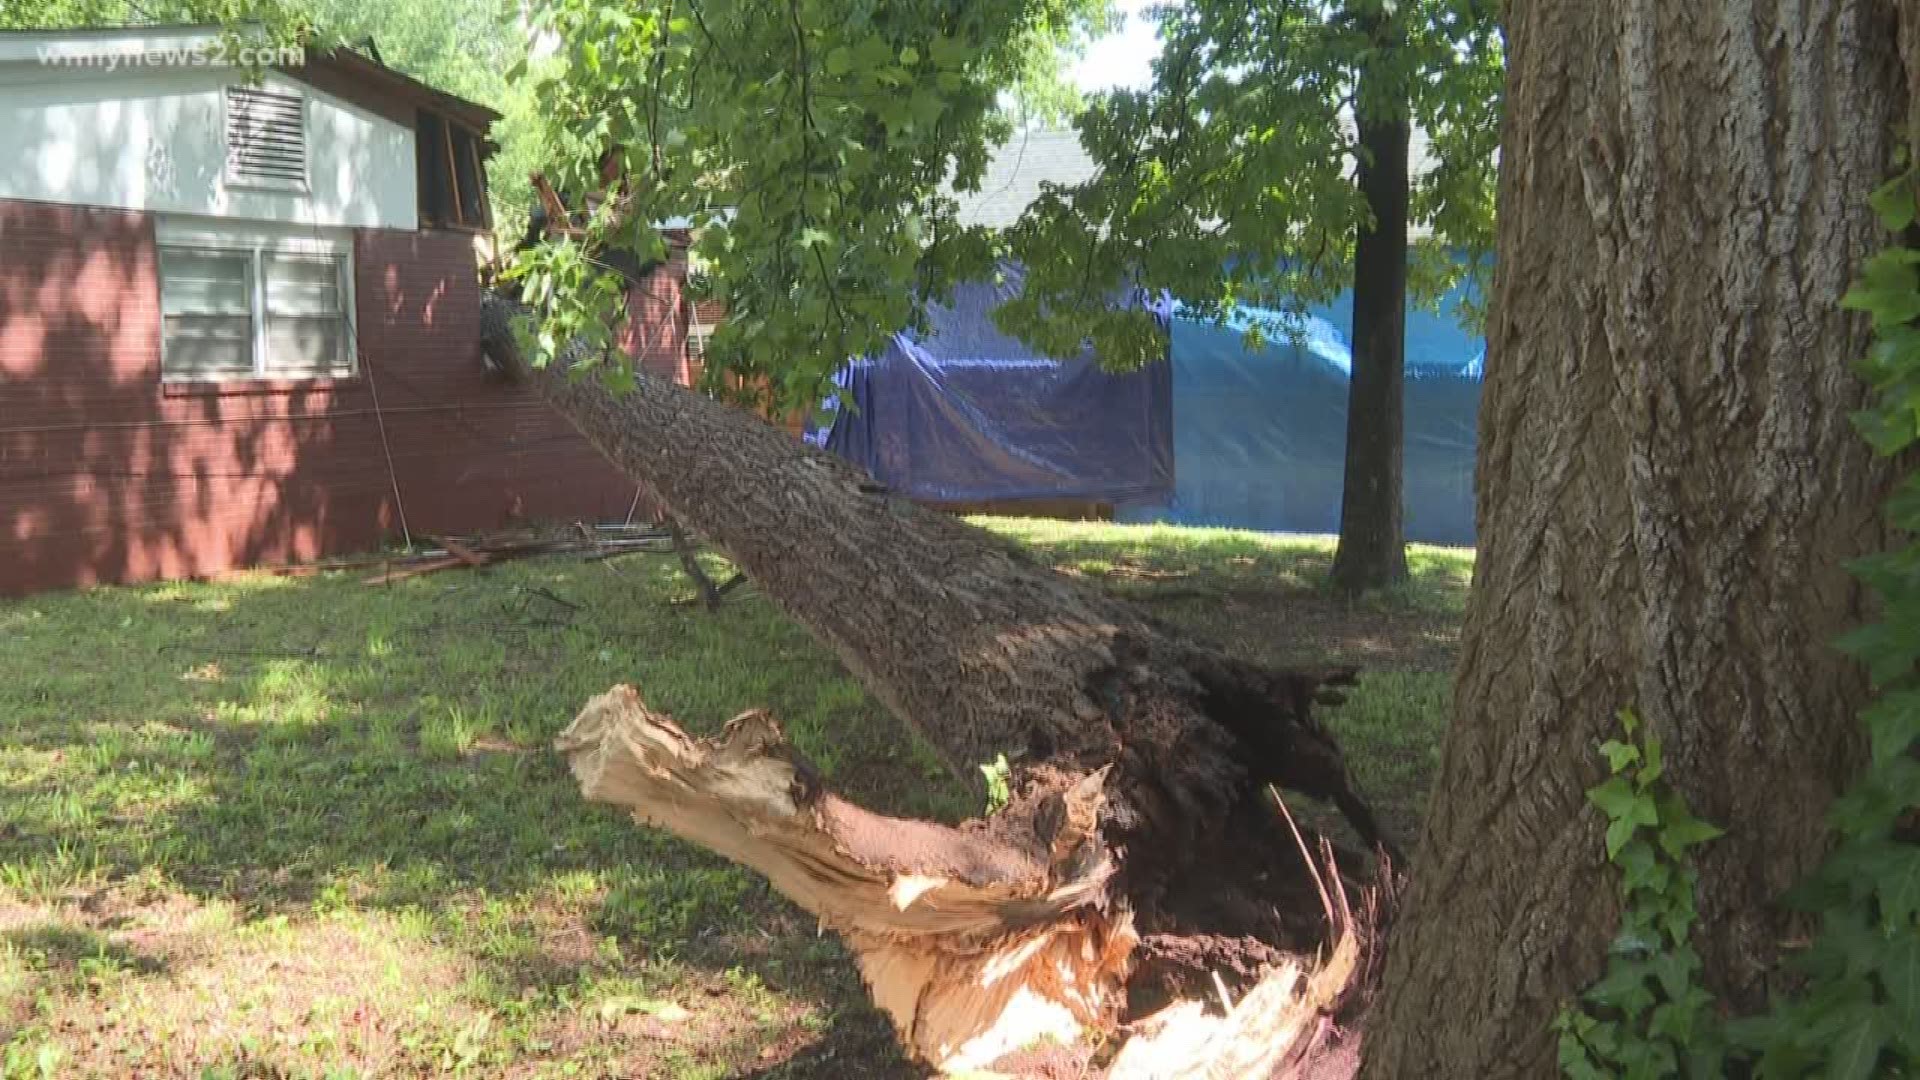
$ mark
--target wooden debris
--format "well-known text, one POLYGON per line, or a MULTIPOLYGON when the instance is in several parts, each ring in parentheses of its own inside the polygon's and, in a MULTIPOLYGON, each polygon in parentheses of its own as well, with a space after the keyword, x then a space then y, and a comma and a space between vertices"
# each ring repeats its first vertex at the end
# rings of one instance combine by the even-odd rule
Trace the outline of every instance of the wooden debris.
MULTIPOLYGON (((591 700, 556 742, 588 799, 624 806, 638 819, 714 850, 765 875, 777 889, 841 934, 856 956, 875 1003, 887 1012, 909 1051, 948 1072, 983 1068, 1008 1053, 1045 1038, 1071 1045, 1087 1032, 1107 1030, 1124 1001, 1123 984, 1136 938, 1127 913, 1104 906, 1111 863, 1103 857, 1084 861, 1085 848, 1063 829, 1049 852, 1030 848, 989 834, 873 814, 825 790, 817 773, 786 743, 773 719, 764 712, 746 712, 729 723, 718 740, 696 740, 645 707, 632 687, 619 686, 591 700)), ((1089 820, 1103 797, 1098 781, 1063 794, 1064 821, 1089 820)))
MULTIPOLYGON (((623 684, 591 700, 556 741, 587 799, 624 807, 641 823, 661 827, 763 874, 774 887, 842 936, 857 960, 873 1001, 890 1016, 903 1046, 916 1057, 948 1073, 975 1072, 1046 1039, 1068 1046, 1116 1031, 1138 940, 1125 904, 1107 891, 1113 867, 1094 832, 1107 778, 1104 770, 1062 791, 1047 818, 1057 823, 1045 839, 1003 817, 958 828, 873 814, 826 791, 817 772, 786 742, 772 717, 758 710, 735 717, 716 740, 695 739, 643 704, 636 690, 623 684)), ((1265 974, 1235 1005, 1213 995, 1177 1003, 1137 1025, 1111 1066, 1115 1080, 1260 1080, 1310 1067, 1364 972, 1366 933, 1338 889, 1322 892, 1338 939, 1322 964, 1292 959, 1265 974)))
POLYGON ((434 536, 429 538, 436 540, 448 552, 470 566, 476 567, 486 565, 489 559, 467 547, 454 538, 446 536, 434 536))
POLYGON ((577 524, 571 529, 560 533, 520 530, 471 537, 433 536, 440 548, 403 556, 391 556, 324 567, 329 569, 380 564, 384 570, 365 579, 367 585, 381 585, 446 570, 480 568, 519 558, 555 554, 580 554, 591 558, 644 550, 660 550, 659 544, 669 536, 652 528, 577 524))
POLYGON ((416 560, 388 569, 364 579, 364 585, 381 585, 443 570, 466 566, 465 562, 457 556, 442 555, 438 557, 416 560))

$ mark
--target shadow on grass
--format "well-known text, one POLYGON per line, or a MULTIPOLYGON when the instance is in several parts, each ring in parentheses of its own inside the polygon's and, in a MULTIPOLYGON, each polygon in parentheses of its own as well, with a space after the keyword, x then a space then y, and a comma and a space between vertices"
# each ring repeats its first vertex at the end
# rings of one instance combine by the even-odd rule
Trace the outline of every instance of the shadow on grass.
MULTIPOLYGON (((550 741, 588 697, 624 680, 695 732, 710 732, 743 708, 769 706, 827 774, 862 777, 852 795, 896 813, 958 817, 970 810, 946 776, 806 635, 760 600, 737 600, 715 615, 664 603, 683 588, 667 560, 631 555, 612 566, 551 559, 370 589, 351 576, 161 585, 45 596, 0 605, 0 776, 10 795, 0 807, 0 895, 65 905, 135 876, 204 901, 233 904, 247 919, 385 910, 406 915, 425 938, 470 957, 475 995, 492 1003, 580 997, 638 964, 656 981, 698 981, 744 967, 775 992, 836 1009, 838 957, 759 963, 750 955, 730 958, 708 944, 783 922, 809 940, 814 928, 755 877, 711 854, 584 801, 550 741)), ((85 959, 78 945, 43 953, 53 978, 85 959)))
MULTIPOLYGON (((589 697, 623 681, 695 732, 710 733, 741 709, 764 706, 847 796, 889 813, 955 819, 975 811, 960 786, 801 630, 757 597, 732 600, 717 615, 665 604, 686 589, 670 558, 635 554, 607 563, 536 560, 370 588, 351 575, 105 589, 0 603, 0 844, 0 897, 63 910, 137 877, 145 889, 232 907, 243 925, 288 918, 334 923, 364 936, 397 935, 457 958, 458 998, 491 1021, 423 1020, 407 1052, 423 1072, 478 1052, 511 1060, 613 1055, 595 1067, 650 1074, 797 1076, 912 1075, 840 948, 755 876, 711 854, 583 801, 550 741, 589 697), (705 1036, 629 1037, 601 1017, 613 1002, 684 999, 705 1036)), ((1447 613, 1471 568, 1465 554, 1416 551, 1409 593, 1345 604, 1320 590, 1330 546, 1214 531, 1000 524, 1049 561, 1120 591, 1140 590, 1162 619, 1255 658, 1331 660, 1378 648, 1405 670, 1370 676, 1332 722, 1402 837, 1423 795, 1444 702, 1447 613), (1152 589, 1192 588, 1192 597, 1154 599, 1152 589)), ((5 940, 60 983, 90 963, 140 974, 143 955, 102 934, 105 922, 81 930, 17 926, 5 940)))

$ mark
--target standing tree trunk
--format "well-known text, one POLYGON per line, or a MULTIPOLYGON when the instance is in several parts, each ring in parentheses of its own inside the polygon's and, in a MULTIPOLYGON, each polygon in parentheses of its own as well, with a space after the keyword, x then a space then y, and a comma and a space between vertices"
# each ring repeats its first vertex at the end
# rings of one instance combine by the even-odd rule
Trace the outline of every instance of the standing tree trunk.
MULTIPOLYGON (((1384 117, 1362 106, 1355 117, 1361 152, 1356 181, 1374 221, 1359 230, 1355 247, 1353 306, 1354 343, 1348 409, 1340 538, 1330 577, 1336 589, 1349 594, 1401 582, 1407 574, 1402 523, 1404 342, 1408 246, 1410 124, 1403 108, 1384 117)), ((1360 97, 1364 104, 1373 76, 1362 71, 1360 97)))
POLYGON ((1605 774, 1595 746, 1617 731, 1614 712, 1631 706, 1665 744, 1669 781, 1726 836, 1698 851, 1699 943, 1710 988, 1739 1009, 1763 1002, 1790 929, 1774 901, 1824 853, 1823 811, 1861 759, 1854 714, 1868 690, 1862 673, 1831 646, 1865 612, 1846 560, 1884 546, 1879 510, 1888 479, 1848 424, 1865 395, 1849 364, 1867 348, 1867 324, 1837 305, 1860 259, 1878 243, 1866 198, 1891 167, 1896 124, 1907 111, 1894 4, 1880 0, 1512 3, 1496 274, 1477 476, 1481 546, 1439 780, 1368 1036, 1366 1075, 1378 1077, 1546 1077, 1556 1072, 1552 1018, 1601 972, 1618 915, 1615 879, 1604 862, 1603 819, 1582 794, 1605 774))
POLYGON ((1164 934, 1171 979, 1322 944, 1326 928, 1298 847, 1265 798, 1269 783, 1335 802, 1369 843, 1384 839, 1350 784, 1337 747, 1310 712, 1350 671, 1266 671, 1163 634, 1133 608, 1035 563, 1009 541, 881 491, 862 472, 743 411, 637 372, 635 387, 620 395, 557 364, 529 373, 514 351, 505 301, 487 296, 482 341, 679 521, 720 546, 771 600, 824 641, 867 688, 969 778, 1003 753, 1011 764, 1009 806, 966 832, 878 818, 832 797, 763 720, 741 720, 719 744, 692 742, 625 690, 597 698, 562 741, 588 794, 635 808, 643 816, 758 868, 859 946, 870 978, 913 1050, 939 1061, 977 1063, 973 1045, 993 1046, 997 1018, 1033 1016, 1021 996, 985 1002, 948 992, 956 983, 987 981, 981 958, 1048 973, 1033 991, 1083 1022, 1112 1014, 1137 933, 1151 962, 1164 934), (950 939, 943 950, 892 950, 907 932, 950 939), (1088 970, 1071 976, 1050 962, 1055 950, 1087 960, 1088 970), (942 984, 902 993, 896 982, 935 978, 942 984))

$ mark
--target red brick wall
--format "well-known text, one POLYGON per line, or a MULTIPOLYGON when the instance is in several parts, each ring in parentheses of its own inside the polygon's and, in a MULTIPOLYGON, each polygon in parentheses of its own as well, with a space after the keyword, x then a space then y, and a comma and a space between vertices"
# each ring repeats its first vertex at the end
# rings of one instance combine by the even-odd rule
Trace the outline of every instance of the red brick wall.
POLYGON ((693 379, 686 347, 687 311, 681 286, 686 274, 686 253, 684 247, 676 246, 672 250, 665 268, 656 270, 647 280, 629 286, 627 294, 627 318, 616 338, 616 346, 638 360, 643 371, 691 387, 693 379))
MULTIPOLYGON (((635 489, 530 394, 484 375, 477 347, 477 295, 470 238, 462 234, 361 231, 354 244, 361 375, 334 383, 161 386, 153 222, 135 213, 0 200, 0 595, 90 583, 199 575, 248 564, 294 561, 373 547, 400 529, 381 437, 381 415, 408 523, 415 532, 484 530, 516 519, 617 519, 625 516, 635 489)), ((680 323, 668 319, 648 347, 670 353, 680 323)))

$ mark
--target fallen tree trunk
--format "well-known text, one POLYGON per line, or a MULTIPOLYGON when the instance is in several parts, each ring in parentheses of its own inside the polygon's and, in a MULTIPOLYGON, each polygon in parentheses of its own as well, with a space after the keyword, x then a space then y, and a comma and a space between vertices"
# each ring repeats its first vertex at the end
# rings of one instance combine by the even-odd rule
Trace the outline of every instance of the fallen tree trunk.
MULTIPOLYGON (((1315 701, 1335 700, 1351 670, 1270 670, 1170 636, 1134 607, 1040 566, 1009 541, 887 493, 854 467, 744 412, 636 371, 635 386, 621 395, 559 366, 529 371, 507 331, 514 305, 489 295, 482 340, 500 368, 520 376, 680 522, 717 545, 773 602, 827 644, 874 695, 977 785, 979 765, 1007 756, 1011 803, 975 831, 1029 855, 1016 877, 1025 903, 1043 880, 1053 888, 1068 856, 1088 895, 1077 907, 1123 913, 1144 941, 1148 971, 1168 987, 1220 967, 1250 983, 1286 949, 1307 950, 1324 943, 1325 925, 1299 849, 1261 800, 1270 783, 1336 804, 1368 846, 1387 842, 1350 781, 1337 744, 1312 715, 1315 701), (1097 806, 1091 820, 1075 825, 1070 809, 1097 806), (1156 952, 1158 939, 1176 934, 1180 945, 1156 952)), ((873 825, 902 843, 935 836, 923 822, 873 825)), ((1054 942, 1078 916, 1055 911, 1054 942)), ((1119 923, 1108 922, 1095 937, 1121 941, 1119 923)), ((1107 1010, 1109 993, 1087 984, 1085 993, 1107 1010)), ((692 838, 739 856, 697 831, 692 838)))

